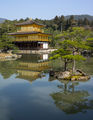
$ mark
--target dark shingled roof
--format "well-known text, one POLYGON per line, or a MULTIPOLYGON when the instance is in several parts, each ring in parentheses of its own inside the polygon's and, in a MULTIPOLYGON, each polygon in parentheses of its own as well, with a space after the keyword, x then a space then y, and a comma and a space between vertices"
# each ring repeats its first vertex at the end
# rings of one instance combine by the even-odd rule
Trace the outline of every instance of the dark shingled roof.
POLYGON ((40 26, 44 26, 46 25, 40 24, 32 20, 30 20, 20 23, 14 24, 17 26, 23 25, 27 25, 36 24, 40 26))
POLYGON ((42 34, 51 35, 51 34, 44 33, 32 31, 33 32, 18 32, 12 33, 8 33, 8 35, 19 35, 32 34, 40 34, 38 33, 42 34))

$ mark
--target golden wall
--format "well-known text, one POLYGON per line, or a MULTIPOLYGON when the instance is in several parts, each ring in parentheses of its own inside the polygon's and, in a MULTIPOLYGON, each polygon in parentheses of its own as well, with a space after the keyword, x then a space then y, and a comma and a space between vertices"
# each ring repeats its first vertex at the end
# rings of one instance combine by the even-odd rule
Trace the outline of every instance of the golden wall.
POLYGON ((32 24, 34 25, 27 25, 21 26, 17 26, 17 32, 31 32, 32 31, 43 32, 43 29, 42 31, 41 26, 36 25, 32 24))
POLYGON ((16 41, 50 41, 49 38, 49 36, 44 34, 45 35, 35 34, 32 34, 28 35, 16 35, 15 40, 16 41))

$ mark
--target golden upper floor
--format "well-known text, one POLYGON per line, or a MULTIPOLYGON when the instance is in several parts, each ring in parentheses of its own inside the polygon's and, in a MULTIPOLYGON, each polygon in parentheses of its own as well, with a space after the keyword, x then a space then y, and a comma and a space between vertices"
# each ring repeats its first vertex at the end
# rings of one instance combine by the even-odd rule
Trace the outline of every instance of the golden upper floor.
POLYGON ((18 23, 16 24, 17 30, 17 32, 33 32, 31 31, 39 32, 43 32, 41 33, 45 32, 41 29, 45 26, 44 25, 36 23, 35 21, 29 20, 27 21, 22 23, 18 23))

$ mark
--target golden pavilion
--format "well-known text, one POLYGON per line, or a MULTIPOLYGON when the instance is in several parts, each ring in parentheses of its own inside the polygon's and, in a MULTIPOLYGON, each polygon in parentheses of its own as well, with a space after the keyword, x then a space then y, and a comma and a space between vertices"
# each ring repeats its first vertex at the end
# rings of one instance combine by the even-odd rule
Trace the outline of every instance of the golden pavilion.
POLYGON ((41 24, 38 23, 32 20, 27 20, 29 21, 26 21, 22 23, 18 23, 16 24, 17 32, 11 33, 8 34, 14 37, 14 44, 21 50, 27 50, 42 49, 48 49, 48 45, 50 41, 51 34, 44 33, 43 27, 44 29, 45 25, 41 24))

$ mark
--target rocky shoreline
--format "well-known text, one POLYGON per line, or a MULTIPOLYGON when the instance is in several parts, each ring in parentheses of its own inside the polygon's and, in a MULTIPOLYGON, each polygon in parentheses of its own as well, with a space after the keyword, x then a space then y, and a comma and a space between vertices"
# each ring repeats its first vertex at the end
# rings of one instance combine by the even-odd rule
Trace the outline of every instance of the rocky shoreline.
POLYGON ((72 71, 63 71, 65 72, 59 71, 60 72, 51 70, 49 73, 49 75, 55 78, 63 80, 77 81, 85 81, 90 79, 90 76, 80 70, 76 70, 75 74, 74 72, 73 74, 72 71))
POLYGON ((40 49, 42 50, 18 50, 18 54, 48 54, 56 50, 57 49, 46 49, 44 50, 40 49))
POLYGON ((20 58, 22 56, 20 55, 9 53, 0 53, 0 60, 1 60, 14 59, 20 58))

